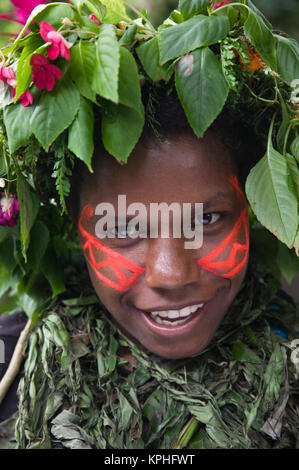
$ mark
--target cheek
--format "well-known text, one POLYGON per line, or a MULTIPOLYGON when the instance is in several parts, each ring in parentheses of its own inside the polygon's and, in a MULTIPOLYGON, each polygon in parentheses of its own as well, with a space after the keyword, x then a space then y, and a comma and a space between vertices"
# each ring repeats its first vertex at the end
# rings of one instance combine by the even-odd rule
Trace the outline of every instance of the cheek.
POLYGON ((249 228, 247 207, 245 207, 229 235, 214 249, 206 256, 196 262, 206 270, 218 276, 225 278, 232 279, 239 275, 246 266, 249 249, 249 228))
POLYGON ((82 249, 89 266, 96 278, 111 288, 121 292, 125 292, 133 287, 137 278, 144 272, 144 268, 139 267, 128 259, 106 245, 87 231, 84 228, 93 214, 93 208, 90 206, 85 206, 82 210, 78 224, 78 228, 80 235, 82 249))

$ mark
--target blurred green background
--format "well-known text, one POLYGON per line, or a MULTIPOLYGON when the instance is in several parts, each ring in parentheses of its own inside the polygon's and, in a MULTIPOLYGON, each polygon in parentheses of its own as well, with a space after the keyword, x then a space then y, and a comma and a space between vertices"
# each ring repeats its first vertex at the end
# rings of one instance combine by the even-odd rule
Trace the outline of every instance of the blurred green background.
MULTIPOLYGON (((299 40, 299 0, 253 0, 255 4, 270 20, 275 28, 280 29, 299 40)), ((153 23, 157 26, 168 16, 169 12, 177 6, 179 0, 131 0, 131 3, 139 9, 146 9, 153 23)), ((0 20, 0 29, 1 33, 6 33, 18 30, 18 25, 13 23, 9 24, 6 21, 0 20)), ((0 13, 3 13, 12 10, 12 6, 9 0, 0 0, 0 13)), ((7 40, 7 36, 0 36, 0 47, 4 45, 7 40)))

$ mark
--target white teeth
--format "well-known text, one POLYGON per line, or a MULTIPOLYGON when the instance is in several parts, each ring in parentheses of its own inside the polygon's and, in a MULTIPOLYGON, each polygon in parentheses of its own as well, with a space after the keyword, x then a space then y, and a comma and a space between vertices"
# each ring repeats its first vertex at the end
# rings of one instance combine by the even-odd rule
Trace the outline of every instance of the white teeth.
POLYGON ((174 326, 180 324, 185 323, 190 315, 191 315, 199 309, 203 307, 204 303, 200 303, 192 306, 184 307, 183 309, 179 310, 157 311, 150 312, 151 317, 158 323, 161 324, 174 326), (181 320, 173 321, 167 321, 166 318, 171 319, 177 318, 181 320))

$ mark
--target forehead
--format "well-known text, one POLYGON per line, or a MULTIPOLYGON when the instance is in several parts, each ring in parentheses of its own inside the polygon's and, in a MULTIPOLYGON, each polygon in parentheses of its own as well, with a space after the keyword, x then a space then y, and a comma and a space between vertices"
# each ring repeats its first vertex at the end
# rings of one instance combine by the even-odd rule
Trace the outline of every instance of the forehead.
POLYGON ((113 157, 103 152, 94 155, 94 174, 85 174, 80 195, 81 209, 86 203, 97 204, 102 201, 109 202, 114 202, 118 194, 127 194, 128 201, 155 202, 171 202, 175 201, 198 202, 204 202, 212 198, 219 193, 231 195, 234 191, 229 180, 232 174, 237 173, 229 150, 213 133, 207 133, 204 138, 198 139, 193 135, 185 134, 169 137, 166 142, 154 141, 140 141, 130 156, 127 163, 123 165, 119 164, 113 157))

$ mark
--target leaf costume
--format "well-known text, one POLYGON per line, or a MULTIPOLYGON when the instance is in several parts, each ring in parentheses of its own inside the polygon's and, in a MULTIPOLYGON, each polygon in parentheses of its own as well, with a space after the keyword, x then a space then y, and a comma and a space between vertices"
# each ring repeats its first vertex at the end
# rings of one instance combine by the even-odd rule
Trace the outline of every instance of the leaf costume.
POLYGON ((156 30, 142 12, 135 20, 129 16, 122 0, 75 0, 38 5, 31 13, 16 39, 2 49, 0 68, 0 177, 5 183, 0 195, 0 294, 3 298, 0 314, 22 309, 34 324, 27 347, 25 375, 20 387, 20 411, 15 432, 18 448, 249 448, 298 447, 298 364, 291 360, 292 345, 270 334, 270 326, 274 316, 279 324, 287 321, 289 340, 296 337, 296 319, 289 318, 296 308, 276 287, 269 270, 278 278, 283 274, 290 278, 298 270, 299 236, 298 104, 299 54, 298 44, 292 39, 273 31, 269 22, 250 0, 215 2, 208 0, 179 0, 178 7, 156 30), (180 361, 165 360, 140 350, 119 333, 93 298, 70 299, 62 294, 78 289, 79 274, 73 271, 81 258, 73 224, 67 216, 67 199, 71 192, 71 179, 74 162, 81 160, 92 173, 96 130, 106 151, 121 163, 126 163, 142 134, 145 121, 150 122, 159 138, 152 111, 156 89, 176 93, 193 133, 201 139, 227 105, 253 127, 263 141, 264 155, 252 169, 246 181, 246 193, 250 206, 253 239, 260 243, 260 266, 250 266, 244 285, 208 348, 197 357, 180 361), (146 107, 142 99, 142 86, 146 82, 152 93, 146 107), (129 350, 135 359, 132 364, 121 354, 129 350), (15 194, 18 201, 11 210, 6 201, 15 201, 15 194))
POLYGON ((290 360, 290 339, 297 333, 293 329, 298 321, 298 313, 295 305, 279 288, 279 284, 270 276, 262 277, 256 266, 251 266, 243 286, 209 346, 196 357, 182 360, 168 360, 143 351, 120 334, 116 327, 112 325, 105 310, 90 296, 69 300, 52 307, 32 334, 28 346, 28 358, 25 368, 25 376, 20 385, 20 414, 15 429, 19 448, 143 449, 202 448, 297 448, 299 427, 298 408, 298 366, 290 360), (284 328, 289 332, 289 341, 272 334, 269 323, 279 325, 285 320, 284 328), (137 361, 133 364, 124 356, 123 351, 130 351, 137 361))

